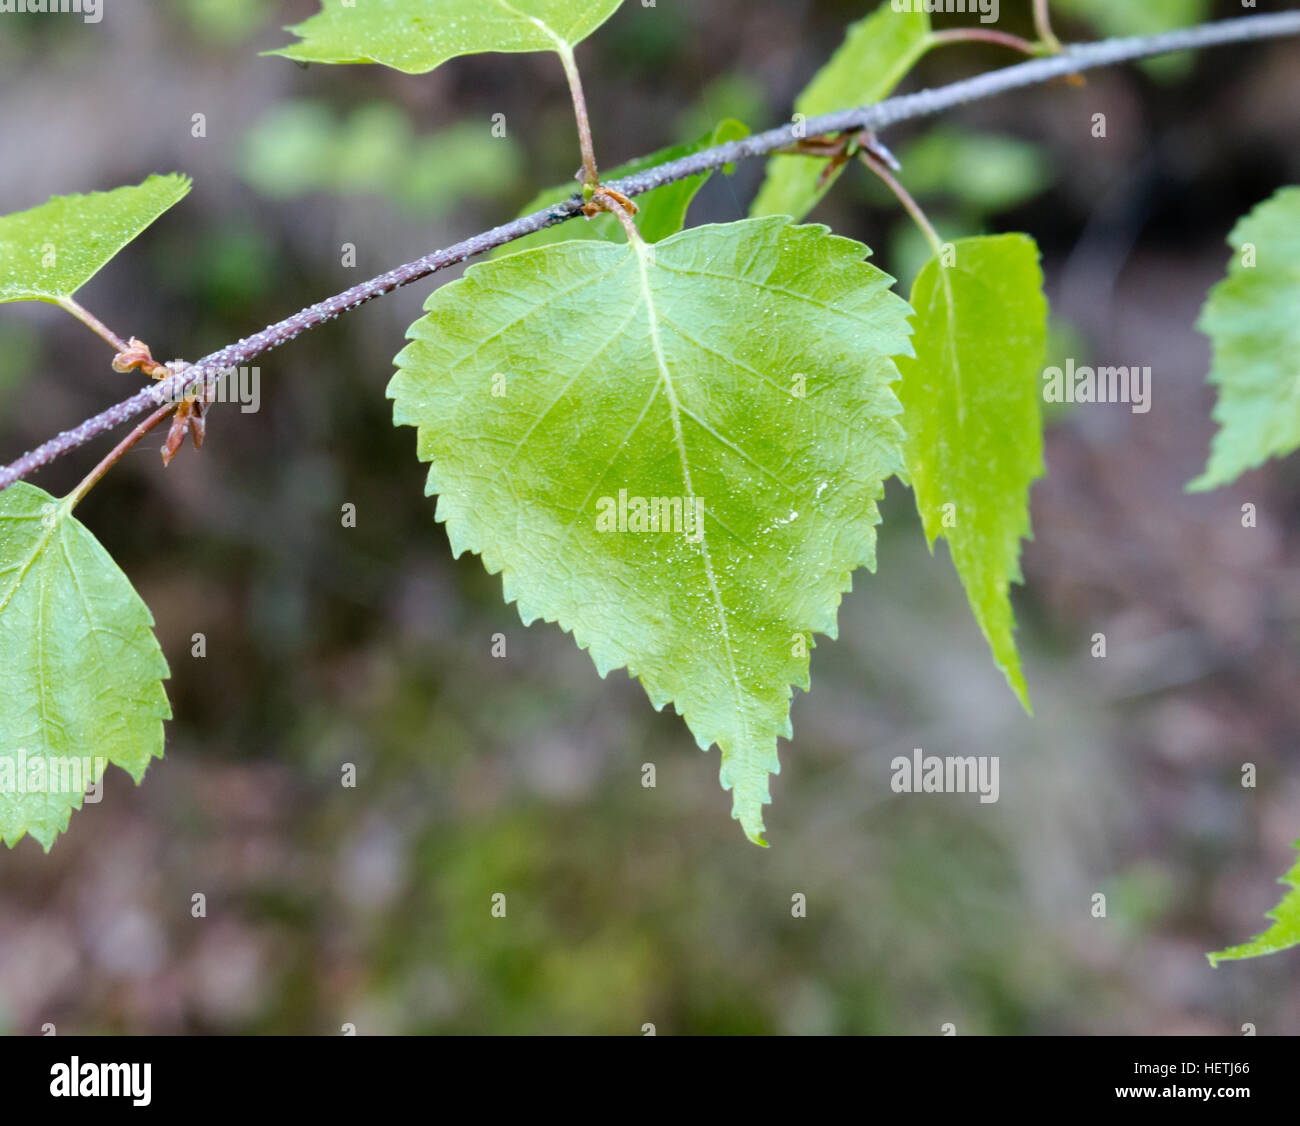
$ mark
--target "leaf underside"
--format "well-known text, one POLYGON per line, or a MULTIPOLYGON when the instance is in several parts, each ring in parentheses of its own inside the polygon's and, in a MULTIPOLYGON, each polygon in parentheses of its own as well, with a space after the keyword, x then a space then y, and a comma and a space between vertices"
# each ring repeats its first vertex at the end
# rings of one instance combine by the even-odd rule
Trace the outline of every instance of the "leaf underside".
POLYGON ((1220 428, 1214 437, 1206 471, 1188 486, 1191 491, 1206 491, 1232 482, 1242 473, 1300 449, 1300 187, 1285 187, 1241 220, 1228 238, 1234 252, 1227 276, 1212 289, 1197 326, 1213 341, 1213 362, 1209 379, 1219 390, 1213 416, 1220 428))
POLYGON ((454 57, 482 52, 529 52, 568 49, 594 32, 621 6, 623 0, 362 0, 352 5, 340 0, 322 0, 322 11, 287 30, 300 37, 300 42, 267 52, 302 62, 382 64, 409 74, 427 73, 454 57))
POLYGON ((792 685, 808 688, 810 633, 835 635, 838 604, 857 566, 874 567, 877 504, 885 478, 902 468, 894 356, 907 351, 907 305, 889 290, 893 279, 863 261, 868 249, 821 228, 770 218, 692 229, 651 247, 573 240, 478 265, 431 296, 389 385, 396 424, 418 426, 418 456, 432 463, 427 484, 456 555, 474 550, 527 622, 556 621, 591 655, 601 675, 621 666, 640 679, 656 709, 672 702, 704 749, 720 745, 722 787, 733 790, 733 813, 751 839, 762 844, 762 806, 770 800, 767 775, 778 771, 776 737, 789 735, 792 685), (689 515, 698 503, 705 512, 697 533, 689 515), (649 506, 662 498, 657 526, 649 506))
POLYGON ((0 724, 0 838, 11 847, 28 833, 48 851, 56 836, 67 828, 72 810, 81 808, 85 786, 99 780, 106 764, 118 765, 139 782, 152 758, 163 754, 163 723, 171 714, 162 682, 170 674, 153 632, 153 618, 122 572, 91 533, 72 516, 68 506, 38 488, 19 482, 0 494, 0 724))
POLYGON ((1009 582, 1021 582, 1020 541, 1031 536, 1028 497, 1033 480, 1043 475, 1041 401, 1041 378, 1047 330, 1047 309, 1037 248, 1027 235, 1001 235, 954 242, 955 264, 945 266, 932 257, 913 285, 915 358, 900 358, 906 466, 930 548, 940 535, 946 539, 973 611, 997 662, 1026 710, 1031 706, 1014 639, 1014 619, 1009 597, 1009 582))
POLYGON ((0 303, 39 299, 54 303, 72 296, 114 256, 190 190, 191 180, 181 174, 153 175, 139 185, 86 194, 59 196, 29 210, 0 217, 0 303))

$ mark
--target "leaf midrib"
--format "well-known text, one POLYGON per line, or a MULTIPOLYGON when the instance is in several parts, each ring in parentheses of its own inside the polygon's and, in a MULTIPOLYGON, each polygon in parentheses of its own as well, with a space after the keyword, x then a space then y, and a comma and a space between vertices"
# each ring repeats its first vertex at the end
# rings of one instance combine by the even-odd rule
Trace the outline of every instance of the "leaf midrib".
MULTIPOLYGON (((650 252, 643 242, 631 244, 636 255, 648 324, 654 355, 669 408, 676 446, 682 466, 684 490, 692 502, 696 500, 681 422, 681 406, 666 362, 659 326, 659 316, 649 276, 648 256, 650 252)), ((748 714, 741 700, 741 689, 727 617, 714 572, 704 522, 701 518, 699 544, 703 566, 718 617, 728 663, 736 714, 742 728, 744 745, 751 745, 748 714)), ((728 749, 722 748, 725 757, 728 749)))
POLYGON ((541 19, 520 11, 506 0, 494 0, 497 4, 511 14, 521 19, 528 20, 545 33, 556 45, 557 49, 562 51, 570 48, 571 44, 557 33, 541 19))

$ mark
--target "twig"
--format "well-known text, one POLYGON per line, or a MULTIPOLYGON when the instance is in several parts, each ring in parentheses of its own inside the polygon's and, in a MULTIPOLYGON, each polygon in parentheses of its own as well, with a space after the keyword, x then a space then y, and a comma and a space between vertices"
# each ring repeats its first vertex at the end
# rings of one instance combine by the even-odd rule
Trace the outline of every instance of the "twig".
POLYGON ((934 32, 929 39, 933 44, 949 44, 963 42, 983 42, 1003 46, 1030 56, 1037 56, 1045 52, 1047 48, 1041 44, 1032 42, 1022 37, 992 29, 967 27, 934 32))
POLYGON ((583 179, 586 186, 594 189, 599 182, 599 175, 595 154, 589 115, 581 78, 572 47, 565 43, 557 48, 570 89, 579 137, 583 168, 583 179))
POLYGON ((919 204, 885 165, 870 155, 864 149, 857 152, 858 159, 883 182, 896 197, 925 236, 935 257, 941 257, 943 244, 939 235, 919 204))
POLYGON ((75 506, 86 494, 122 457, 171 413, 173 408, 170 404, 161 407, 134 428, 82 481, 68 497, 69 507, 75 506))
MULTIPOLYGON (((1087 70, 1168 53, 1300 34, 1300 11, 1243 17, 1153 36, 1122 38, 1069 47, 1058 55, 1032 60, 935 89, 899 96, 871 105, 812 118, 798 125, 786 125, 702 151, 606 185, 628 197, 786 147, 802 137, 836 134, 849 130, 877 131, 906 120, 931 116, 960 105, 1087 70)), ((522 217, 366 281, 202 359, 176 375, 141 389, 134 395, 39 446, 0 470, 0 491, 98 436, 165 402, 175 404, 192 391, 215 382, 226 371, 242 364, 349 310, 468 259, 575 217, 585 204, 580 192, 554 207, 522 217)))
POLYGON ((101 320, 86 309, 71 296, 60 297, 57 304, 79 320, 112 346, 119 354, 127 350, 130 345, 104 324, 101 320))

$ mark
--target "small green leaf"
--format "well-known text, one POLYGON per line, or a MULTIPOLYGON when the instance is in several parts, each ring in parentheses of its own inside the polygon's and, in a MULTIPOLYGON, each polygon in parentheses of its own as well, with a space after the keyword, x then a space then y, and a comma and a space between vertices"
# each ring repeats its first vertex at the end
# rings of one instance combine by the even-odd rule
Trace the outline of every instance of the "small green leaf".
MULTIPOLYGON (((690 203, 712 174, 705 173, 656 188, 637 199, 639 209, 634 221, 646 242, 658 242, 682 230, 690 203)), ((498 249, 493 256, 498 257, 543 245, 575 239, 598 239, 620 243, 626 242, 626 233, 615 216, 603 213, 591 219, 579 218, 553 226, 498 249)), ((641 171, 748 135, 749 129, 738 121, 726 120, 696 142, 668 148, 602 173, 602 180, 612 183, 641 171)), ((519 212, 522 217, 563 202, 580 189, 575 181, 571 186, 560 186, 541 192, 519 212)))
POLYGON ((86 194, 52 197, 48 202, 28 210, 0 217, 0 302, 40 300, 56 303, 73 295, 115 255, 189 191, 192 181, 181 174, 153 175, 139 185, 86 194))
POLYGON ((302 41, 266 53, 304 62, 337 63, 379 63, 409 74, 427 73, 456 56, 485 52, 566 51, 598 29, 621 5, 624 0, 356 0, 322 0, 322 11, 288 30, 302 41))
MULTIPOLYGON (((1043 192, 1053 181, 1052 165, 1042 146, 1007 135, 938 126, 897 152, 909 192, 918 199, 936 198, 951 199, 978 216, 1008 210, 1043 192)), ((887 188, 874 177, 867 180, 872 196, 884 205, 897 202, 887 188)))
POLYGON ((621 666, 641 679, 655 708, 672 701, 702 747, 721 746, 721 782, 747 835, 760 844, 769 773, 778 772, 777 737, 789 737, 792 684, 807 689, 813 631, 835 636, 837 607, 856 567, 874 567, 877 504, 886 477, 902 469, 894 357, 907 349, 907 306, 890 289, 892 279, 863 261, 868 249, 817 226, 792 227, 783 217, 693 228, 655 245, 568 241, 480 264, 430 297, 388 389, 397 425, 417 425, 419 457, 432 463, 427 484, 455 553, 478 552, 524 620, 558 621, 592 657, 601 675, 621 666))
POLYGON ((118 765, 139 782, 152 758, 163 754, 163 721, 172 715, 161 682, 170 674, 152 629, 153 618, 122 572, 92 534, 72 516, 70 504, 23 482, 0 493, 0 709, 0 839, 12 847, 28 832, 48 851, 56 836, 67 828, 72 810, 81 808, 85 787, 99 780, 107 764, 118 765))
POLYGON ((1028 500, 1031 483, 1044 472, 1042 455, 1041 378, 1047 330, 1047 311, 1037 248, 1027 235, 969 238, 950 244, 954 257, 950 266, 931 258, 913 285, 915 359, 900 358, 907 472, 931 549, 939 536, 945 537, 975 616, 999 666, 1027 711, 1031 707, 1015 644, 1009 582, 1023 582, 1020 567, 1021 540, 1030 536, 1028 500))
MULTIPOLYGON (((841 47, 794 103, 796 112, 808 117, 875 103, 887 96, 931 46, 930 16, 923 12, 896 12, 887 0, 874 13, 851 26, 841 47)), ((768 162, 765 182, 751 208, 751 216, 787 214, 798 220, 809 214, 833 183, 838 173, 819 188, 818 183, 827 161, 800 155, 776 155, 768 162)))
MULTIPOLYGON (((1300 860, 1294 867, 1278 881, 1289 889, 1277 907, 1267 913, 1267 917, 1275 921, 1270 928, 1249 942, 1207 955, 1212 966, 1216 966, 1221 961, 1246 959, 1278 952, 1300 946, 1300 860)), ((1293 846, 1300 850, 1300 839, 1293 846)))
POLYGON ((1209 380, 1219 388, 1214 417, 1219 424, 1205 473, 1187 486, 1192 491, 1205 491, 1230 483, 1243 472, 1258 467, 1271 457, 1284 457, 1300 447, 1300 187, 1285 187, 1241 220, 1228 238, 1234 252, 1226 278, 1212 289, 1197 326, 1213 343, 1213 362, 1209 380))

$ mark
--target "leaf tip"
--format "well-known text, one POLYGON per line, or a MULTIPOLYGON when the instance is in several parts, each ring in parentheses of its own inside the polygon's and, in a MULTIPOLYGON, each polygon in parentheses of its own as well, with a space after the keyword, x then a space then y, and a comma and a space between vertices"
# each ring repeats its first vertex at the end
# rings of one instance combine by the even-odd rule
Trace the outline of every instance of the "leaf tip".
POLYGON ((1011 687, 1027 716, 1033 717, 1034 709, 1022 671, 1017 667, 1015 677, 1008 669, 1007 674, 1008 681, 1011 687))
POLYGON ((750 842, 762 848, 770 848, 769 842, 764 838, 765 827, 761 815, 735 809, 732 816, 741 823, 741 828, 750 842))

